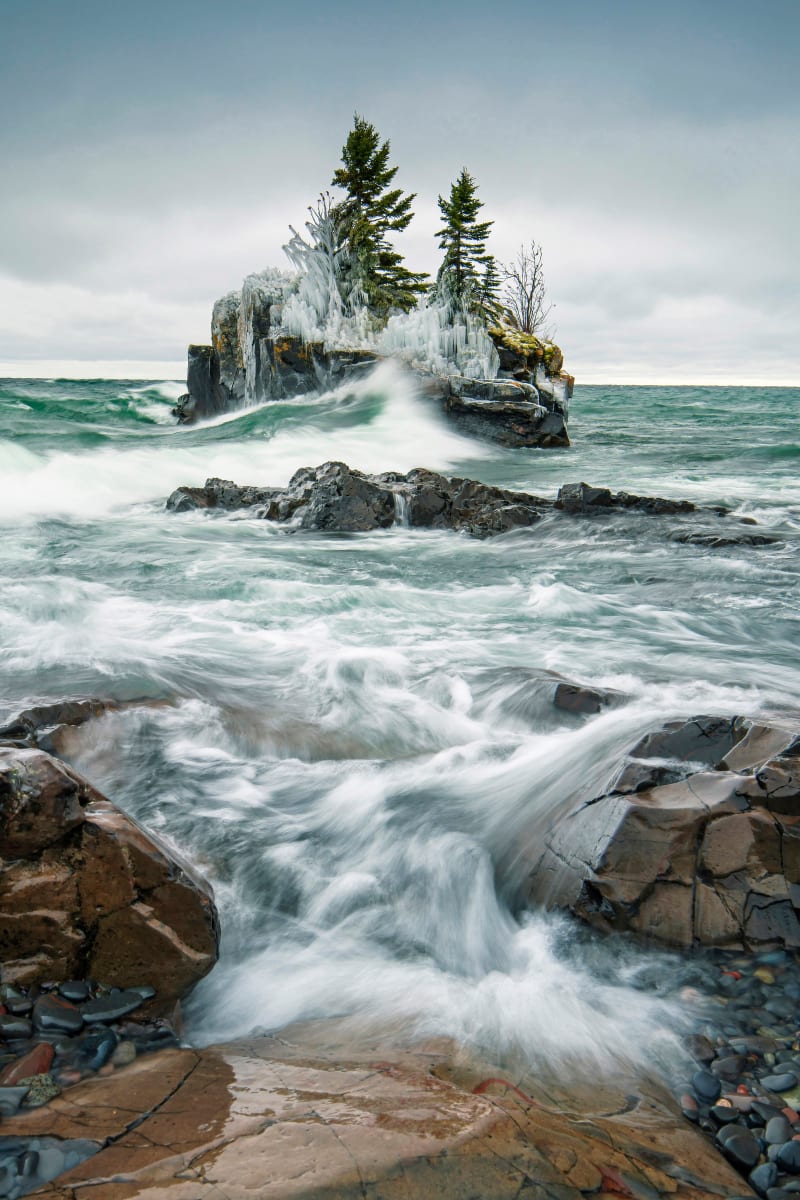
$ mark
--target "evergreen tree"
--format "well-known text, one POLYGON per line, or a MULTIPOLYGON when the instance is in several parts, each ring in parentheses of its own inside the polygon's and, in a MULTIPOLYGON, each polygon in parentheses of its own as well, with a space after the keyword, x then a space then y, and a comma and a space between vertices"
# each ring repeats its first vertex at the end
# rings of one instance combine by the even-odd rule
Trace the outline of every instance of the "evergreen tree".
POLYGON ((410 271, 403 264, 403 256, 389 243, 388 234, 405 230, 414 215, 411 208, 415 194, 404 195, 401 189, 390 187, 398 168, 389 165, 390 141, 381 141, 377 128, 356 113, 353 127, 342 150, 342 166, 335 171, 332 182, 346 191, 346 199, 337 206, 337 217, 341 219, 346 232, 350 253, 345 289, 350 297, 360 293, 370 307, 383 314, 394 308, 405 310, 412 308, 426 287, 425 276, 410 271))
POLYGON ((483 203, 477 196, 477 184, 465 167, 457 180, 452 184, 449 199, 438 196, 438 204, 446 225, 436 233, 440 247, 444 252, 444 258, 437 277, 437 290, 440 296, 453 302, 481 307, 486 300, 492 301, 498 282, 494 258, 486 253, 486 243, 493 221, 479 222, 477 218, 483 203))

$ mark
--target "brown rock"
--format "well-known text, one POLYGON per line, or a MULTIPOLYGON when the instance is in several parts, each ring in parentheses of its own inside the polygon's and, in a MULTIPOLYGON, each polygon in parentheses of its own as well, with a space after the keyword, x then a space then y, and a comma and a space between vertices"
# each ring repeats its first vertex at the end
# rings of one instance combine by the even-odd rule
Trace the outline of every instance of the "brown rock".
POLYGON ((78 1085, 43 1109, 5 1122, 3 1131, 11 1136, 81 1137, 103 1145, 99 1152, 36 1193, 47 1200, 246 1200, 308 1196, 368 1200, 455 1200, 466 1196, 510 1200, 522 1194, 555 1196, 567 1200, 606 1193, 640 1198, 670 1194, 677 1200, 702 1200, 742 1194, 741 1179, 709 1143, 684 1123, 672 1099, 654 1083, 628 1079, 613 1084, 564 1082, 542 1073, 513 1072, 470 1058, 449 1043, 403 1050, 382 1041, 355 1046, 332 1021, 281 1033, 280 1039, 263 1038, 199 1051, 171 1050, 139 1060, 120 1074, 78 1085), (143 1114, 133 1129, 132 1113, 143 1114))
POLYGON ((526 895, 534 902, 571 911, 599 929, 633 930, 643 937, 674 946, 707 945, 754 949, 766 945, 800 946, 800 823, 800 797, 795 803, 794 792, 800 772, 791 733, 738 718, 699 717, 687 722, 673 722, 641 739, 629 753, 638 756, 618 773, 612 792, 572 812, 549 832, 543 849, 538 838, 531 859, 526 895), (750 775, 727 769, 732 760, 750 770, 761 752, 772 753, 781 745, 785 749, 750 775), (657 786, 664 758, 670 760, 685 777, 657 786), (692 771, 691 762, 720 763, 716 770, 692 771))
POLYGON ((76 776, 36 750, 0 747, 0 857, 9 860, 31 856, 57 842, 62 842, 72 830, 82 823, 85 794, 76 776))
POLYGON ((7 1087, 16 1085, 22 1080, 28 1077, 48 1073, 54 1057, 54 1047, 45 1041, 36 1046, 28 1053, 7 1067, 0 1075, 0 1087, 7 1087))
POLYGON ((0 960, 4 980, 29 984, 44 979, 95 978, 114 985, 152 984, 157 990, 160 1004, 170 1006, 210 970, 217 958, 218 926, 211 890, 190 868, 96 791, 85 779, 37 748, 0 748, 0 857, 5 860, 0 878, 0 960))

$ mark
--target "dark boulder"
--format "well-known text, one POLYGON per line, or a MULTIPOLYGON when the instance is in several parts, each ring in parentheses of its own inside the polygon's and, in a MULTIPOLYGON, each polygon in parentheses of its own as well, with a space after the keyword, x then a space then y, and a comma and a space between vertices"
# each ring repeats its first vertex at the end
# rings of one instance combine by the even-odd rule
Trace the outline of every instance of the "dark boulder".
POLYGON ((645 497, 622 491, 613 494, 609 489, 590 486, 584 482, 564 484, 560 489, 555 504, 556 508, 575 515, 611 509, 634 509, 643 511, 656 515, 696 512, 696 507, 692 502, 671 500, 659 497, 645 497))
POLYGON ((218 353, 213 346, 203 345, 191 345, 188 350, 187 393, 178 400, 175 411, 180 423, 189 423, 199 419, 205 419, 222 414, 231 408, 232 395, 228 388, 220 379, 220 362, 218 353))

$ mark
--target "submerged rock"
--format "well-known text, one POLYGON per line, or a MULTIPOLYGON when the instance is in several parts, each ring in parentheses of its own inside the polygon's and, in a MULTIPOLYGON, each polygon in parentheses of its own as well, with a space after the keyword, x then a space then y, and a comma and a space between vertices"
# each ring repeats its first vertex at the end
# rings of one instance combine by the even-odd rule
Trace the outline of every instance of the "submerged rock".
MULTIPOLYGON (((0 853, 3 869, 0 879, 0 951, 5 982, 70 981, 84 977, 103 979, 116 986, 148 984, 156 987, 165 1006, 183 996, 215 963, 218 951, 218 922, 211 889, 190 867, 113 805, 77 773, 39 749, 0 746, 0 853)), ((80 1028, 82 1015, 67 999, 46 995, 34 1005, 33 1018, 38 1029, 80 1028)))
POLYGON ((606 794, 576 810, 548 833, 544 847, 532 848, 527 900, 567 910, 602 930, 629 930, 648 940, 685 948, 698 944, 755 950, 773 946, 800 948, 800 743, 792 730, 738 719, 699 717, 687 722, 674 722, 646 736, 633 747, 606 794))

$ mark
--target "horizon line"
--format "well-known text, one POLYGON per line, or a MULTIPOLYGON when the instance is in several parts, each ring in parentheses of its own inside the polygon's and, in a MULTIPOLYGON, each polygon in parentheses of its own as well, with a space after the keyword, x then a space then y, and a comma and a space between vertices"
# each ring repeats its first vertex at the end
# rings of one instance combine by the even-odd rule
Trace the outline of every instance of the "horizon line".
MULTIPOLYGON (((0 380, 26 380, 117 381, 140 381, 165 382, 186 384, 186 366, 174 360, 111 360, 68 360, 0 361, 0 380)), ((773 380, 744 380, 732 377, 704 375, 671 377, 661 373, 637 374, 627 378, 622 371, 620 375, 596 374, 575 377, 575 386, 635 386, 677 387, 800 388, 800 380, 790 381, 784 378, 773 380)))

